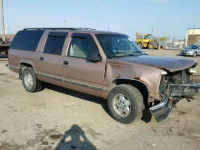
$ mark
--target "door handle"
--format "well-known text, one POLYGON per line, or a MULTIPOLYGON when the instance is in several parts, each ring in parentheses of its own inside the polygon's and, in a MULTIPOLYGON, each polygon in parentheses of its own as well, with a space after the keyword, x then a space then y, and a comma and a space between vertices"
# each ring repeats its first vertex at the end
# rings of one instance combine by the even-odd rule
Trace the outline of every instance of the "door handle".
POLYGON ((40 60, 44 60, 44 57, 40 57, 40 60))
POLYGON ((68 65, 68 61, 63 61, 63 65, 68 65))

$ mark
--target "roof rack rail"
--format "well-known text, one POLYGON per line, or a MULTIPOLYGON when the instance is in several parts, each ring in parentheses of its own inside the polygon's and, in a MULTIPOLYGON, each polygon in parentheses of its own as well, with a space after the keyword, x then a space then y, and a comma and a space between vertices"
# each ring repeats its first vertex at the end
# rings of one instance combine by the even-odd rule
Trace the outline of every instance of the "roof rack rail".
POLYGON ((97 29, 87 28, 26 28, 23 30, 95 30, 97 29))

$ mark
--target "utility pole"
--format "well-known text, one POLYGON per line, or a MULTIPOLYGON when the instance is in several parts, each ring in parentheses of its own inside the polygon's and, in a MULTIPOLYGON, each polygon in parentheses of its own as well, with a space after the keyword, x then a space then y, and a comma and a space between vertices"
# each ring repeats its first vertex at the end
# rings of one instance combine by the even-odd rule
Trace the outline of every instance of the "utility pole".
POLYGON ((3 41, 5 41, 5 31, 4 18, 3 4, 3 0, 1 0, 1 19, 2 29, 2 33, 3 41))

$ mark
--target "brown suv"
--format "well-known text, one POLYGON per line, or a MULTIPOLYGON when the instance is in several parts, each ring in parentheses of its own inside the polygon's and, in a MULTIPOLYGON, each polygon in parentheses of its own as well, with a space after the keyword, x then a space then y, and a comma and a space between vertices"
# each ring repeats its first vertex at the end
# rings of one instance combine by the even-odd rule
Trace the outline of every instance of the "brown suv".
POLYGON ((197 94, 199 89, 199 84, 193 84, 190 79, 191 76, 195 71, 196 62, 191 60, 162 57, 149 56, 142 51, 127 35, 111 32, 98 31, 93 29, 83 28, 28 28, 18 32, 13 41, 9 50, 9 63, 8 67, 13 71, 17 72, 22 80, 24 88, 29 92, 39 91, 42 86, 42 82, 46 82, 79 91, 108 99, 108 107, 113 118, 122 123, 129 123, 133 121, 137 118, 141 118, 143 114, 143 110, 148 108, 157 121, 162 121, 167 117, 172 108, 172 104, 176 103, 183 98, 191 99, 193 95, 197 94))

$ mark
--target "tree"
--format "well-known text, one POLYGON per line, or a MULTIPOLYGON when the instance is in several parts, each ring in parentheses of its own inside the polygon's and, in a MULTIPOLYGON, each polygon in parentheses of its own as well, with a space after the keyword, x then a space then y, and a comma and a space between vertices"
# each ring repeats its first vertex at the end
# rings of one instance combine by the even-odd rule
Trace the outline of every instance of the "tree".
POLYGON ((165 42, 169 41, 169 37, 165 36, 164 37, 160 37, 159 40, 161 42, 165 42))

